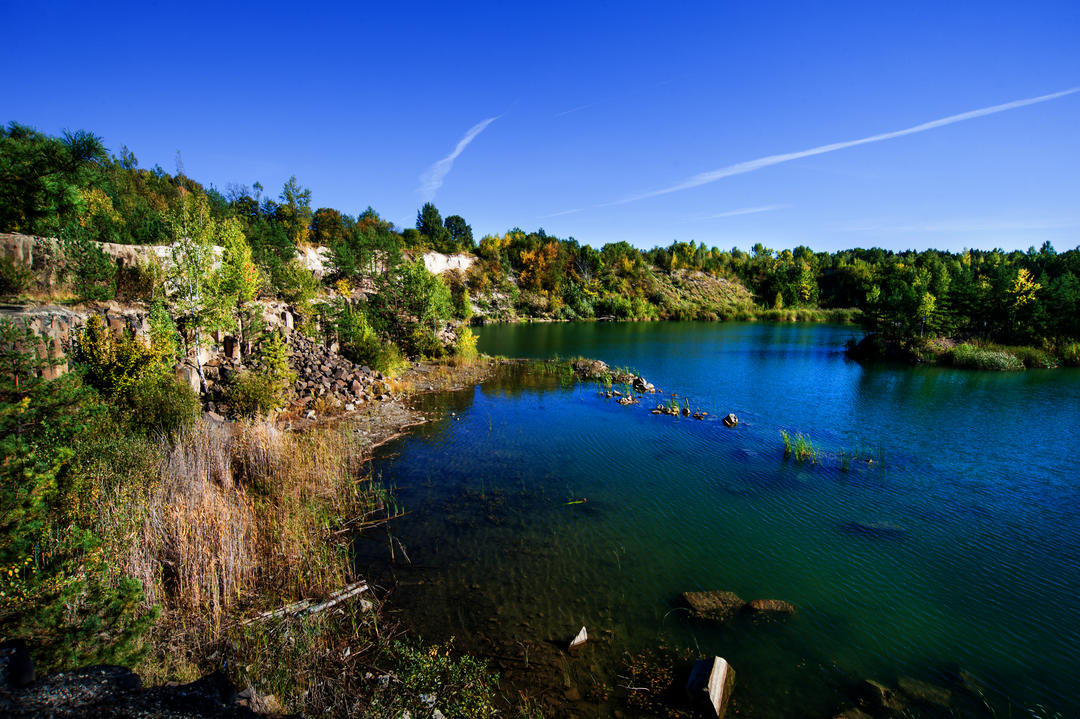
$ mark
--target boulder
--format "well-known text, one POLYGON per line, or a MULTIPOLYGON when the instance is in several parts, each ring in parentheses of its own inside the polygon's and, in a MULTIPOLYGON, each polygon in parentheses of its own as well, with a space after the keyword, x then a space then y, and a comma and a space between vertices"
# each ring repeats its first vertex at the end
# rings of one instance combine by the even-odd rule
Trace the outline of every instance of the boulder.
POLYGON ((725 620, 744 606, 745 602, 735 593, 727 591, 716 590, 710 591, 684 592, 682 596, 685 602, 691 607, 693 615, 703 618, 725 620))
POLYGON ((728 427, 734 427, 738 425, 738 418, 734 413, 730 413, 722 419, 724 425, 728 427))
POLYGON ((786 615, 795 613, 797 609, 796 606, 786 601, 774 599, 756 599, 750 601, 746 606, 747 611, 757 614, 761 614, 778 615, 782 614, 786 615))
POLYGON ((902 711, 906 706, 904 701, 895 690, 879 682, 867 679, 859 686, 859 693, 864 705, 874 712, 891 711, 902 711))
POLYGON ((924 703, 947 708, 952 704, 952 692, 948 689, 923 681, 907 677, 903 677, 898 680, 899 689, 910 699, 924 703))

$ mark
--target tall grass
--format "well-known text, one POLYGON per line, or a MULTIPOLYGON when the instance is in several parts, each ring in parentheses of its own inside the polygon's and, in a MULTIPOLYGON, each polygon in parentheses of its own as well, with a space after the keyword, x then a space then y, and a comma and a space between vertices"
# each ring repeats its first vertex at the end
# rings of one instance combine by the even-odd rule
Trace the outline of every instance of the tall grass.
POLYGON ((363 448, 346 423, 297 435, 266 422, 250 422, 224 427, 203 421, 162 451, 160 479, 151 490, 139 541, 133 542, 128 566, 147 588, 147 601, 165 607, 154 651, 143 671, 152 680, 196 675, 207 668, 205 647, 217 646, 238 616, 308 597, 322 597, 354 580, 347 546, 352 532, 385 520, 394 507, 386 492, 362 475, 363 448))
POLYGON ((947 352, 945 356, 954 367, 1002 371, 1015 371, 1025 369, 1022 361, 1012 354, 1003 350, 981 348, 967 343, 958 345, 947 352))
POLYGON ((784 430, 779 430, 784 442, 784 458, 792 458, 797 462, 803 462, 809 460, 811 464, 816 464, 818 460, 818 450, 809 438, 801 433, 790 434, 784 430))

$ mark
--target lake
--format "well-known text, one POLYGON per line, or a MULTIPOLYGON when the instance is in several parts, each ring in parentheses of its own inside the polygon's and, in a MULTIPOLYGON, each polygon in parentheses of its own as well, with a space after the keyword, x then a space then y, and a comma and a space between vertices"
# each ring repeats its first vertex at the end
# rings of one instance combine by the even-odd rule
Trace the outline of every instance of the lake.
POLYGON ((359 544, 357 559, 374 580, 394 589, 391 602, 428 641, 456 638, 455 646, 489 657, 511 687, 529 689, 563 714, 610 715, 627 656, 661 646, 676 654, 725 657, 736 670, 735 706, 746 717, 828 717, 853 704, 853 691, 867 677, 893 686, 908 676, 962 693, 961 684, 980 692, 1000 716, 1080 716, 1080 489, 1076 468, 1080 443, 1080 371, 1071 369, 1004 374, 893 365, 863 366, 844 357, 843 344, 859 330, 842 326, 721 323, 573 323, 480 327, 481 352, 516 357, 586 356, 633 368, 664 391, 710 414, 704 421, 651 414, 659 395, 627 408, 598 395, 597 386, 509 372, 473 390, 424 399, 439 419, 383 449, 372 469, 393 487, 407 515, 359 544), (765 622, 740 615, 725 624, 691 618, 679 595, 694 590, 729 590, 744 598, 783 599, 799 607, 794 616, 765 622), (781 431, 806 434, 817 449, 817 463, 785 459, 781 431), (561 646, 585 625, 592 640, 585 651, 569 656, 561 646), (740 425, 727 429, 719 419, 732 411, 740 425))

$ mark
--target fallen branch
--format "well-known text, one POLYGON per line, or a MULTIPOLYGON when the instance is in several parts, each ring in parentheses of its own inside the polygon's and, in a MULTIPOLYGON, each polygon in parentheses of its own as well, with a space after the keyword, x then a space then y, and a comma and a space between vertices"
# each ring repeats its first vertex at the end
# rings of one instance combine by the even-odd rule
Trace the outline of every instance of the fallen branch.
POLYGON ((256 615, 242 622, 245 625, 261 620, 293 616, 309 615, 321 612, 331 608, 370 589, 365 581, 359 581, 331 594, 327 600, 316 604, 312 599, 306 599, 291 603, 278 609, 256 615))

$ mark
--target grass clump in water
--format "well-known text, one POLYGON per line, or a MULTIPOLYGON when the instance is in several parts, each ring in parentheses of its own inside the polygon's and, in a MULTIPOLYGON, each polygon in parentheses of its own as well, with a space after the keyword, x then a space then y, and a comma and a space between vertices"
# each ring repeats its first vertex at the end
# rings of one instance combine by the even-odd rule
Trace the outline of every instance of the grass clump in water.
POLYGON ((803 462, 809 460, 811 464, 816 464, 818 460, 818 450, 809 438, 801 433, 790 434, 783 429, 780 432, 784 442, 784 458, 792 458, 797 462, 803 462))

